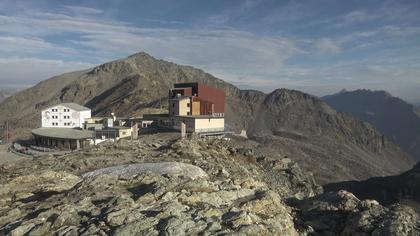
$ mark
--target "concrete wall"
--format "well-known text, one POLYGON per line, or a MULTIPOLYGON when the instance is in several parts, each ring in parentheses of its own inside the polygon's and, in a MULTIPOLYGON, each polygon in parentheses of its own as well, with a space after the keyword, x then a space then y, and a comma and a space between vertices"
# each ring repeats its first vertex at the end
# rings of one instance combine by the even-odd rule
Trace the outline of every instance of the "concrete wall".
POLYGON ((76 150, 76 149, 88 147, 91 143, 90 144, 90 140, 82 139, 78 140, 68 139, 60 139, 56 138, 39 136, 35 136, 35 141, 37 146, 44 147, 46 147, 61 150, 76 150))
POLYGON ((173 129, 177 130, 181 130, 181 124, 183 121, 186 125, 186 131, 189 132, 195 132, 195 122, 193 118, 175 117, 174 118, 173 117, 174 121, 173 129))
POLYGON ((198 118, 200 119, 195 119, 195 132, 199 133, 202 132, 209 132, 220 131, 224 131, 224 118, 198 118))
POLYGON ((119 138, 122 138, 131 137, 132 133, 132 129, 131 128, 129 129, 120 129, 118 130, 119 134, 119 138))
POLYGON ((85 111, 78 111, 59 105, 45 109, 41 113, 41 127, 65 128, 83 128, 83 123, 84 125, 85 120, 91 117, 91 110, 85 111))
POLYGON ((186 125, 186 128, 187 132, 197 132, 195 133, 205 132, 224 131, 224 118, 217 118, 209 117, 211 118, 205 117, 174 117, 174 123, 173 128, 176 130, 181 130, 181 124, 183 121, 186 125))

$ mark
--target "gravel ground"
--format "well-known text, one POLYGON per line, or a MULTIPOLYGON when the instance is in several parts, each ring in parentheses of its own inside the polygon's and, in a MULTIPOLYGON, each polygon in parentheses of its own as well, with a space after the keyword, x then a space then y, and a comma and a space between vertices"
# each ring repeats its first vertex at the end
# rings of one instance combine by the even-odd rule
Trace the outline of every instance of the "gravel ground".
POLYGON ((30 160, 30 158, 21 156, 8 151, 8 146, 9 148, 10 144, 1 144, 0 147, 0 165, 4 164, 30 160))

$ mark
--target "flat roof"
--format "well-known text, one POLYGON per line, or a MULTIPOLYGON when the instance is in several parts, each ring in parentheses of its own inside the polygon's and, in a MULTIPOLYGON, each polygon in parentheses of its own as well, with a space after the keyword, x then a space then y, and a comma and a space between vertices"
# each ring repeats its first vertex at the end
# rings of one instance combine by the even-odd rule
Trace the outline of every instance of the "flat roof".
POLYGON ((46 137, 64 139, 84 139, 91 138, 93 137, 93 133, 92 131, 82 130, 70 128, 38 128, 31 131, 33 135, 46 137))
POLYGON ((87 111, 91 110, 91 109, 81 105, 74 103, 61 103, 59 104, 55 104, 57 105, 50 106, 47 108, 45 109, 47 109, 58 106, 62 106, 78 111, 87 111))
POLYGON ((222 118, 224 119, 225 117, 214 116, 204 115, 190 115, 186 116, 180 115, 181 116, 177 116, 175 117, 188 118, 193 119, 191 118, 198 119, 210 119, 208 118, 215 119, 222 119, 222 118))
POLYGON ((179 100, 190 99, 190 97, 195 97, 193 96, 179 96, 181 97, 168 98, 168 100, 179 100))
POLYGON ((167 113, 161 113, 159 114, 145 114, 143 115, 143 119, 147 118, 148 117, 169 117, 169 114, 167 113))
POLYGON ((131 129, 131 127, 123 126, 115 126, 115 125, 111 127, 108 128, 121 129, 131 129))

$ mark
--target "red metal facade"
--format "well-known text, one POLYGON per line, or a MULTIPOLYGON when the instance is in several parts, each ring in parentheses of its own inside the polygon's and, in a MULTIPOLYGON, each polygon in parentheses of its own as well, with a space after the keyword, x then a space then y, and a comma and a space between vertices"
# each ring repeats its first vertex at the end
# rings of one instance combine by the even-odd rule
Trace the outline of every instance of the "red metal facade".
POLYGON ((173 86, 177 89, 186 88, 191 88, 191 92, 192 96, 197 96, 200 100, 200 101, 204 105, 200 105, 200 112, 202 115, 207 115, 210 108, 208 102, 214 104, 214 108, 212 108, 212 112, 217 113, 225 113, 225 101, 226 99, 225 90, 216 88, 197 83, 180 83, 173 86), (201 108, 201 106, 206 106, 206 108, 201 108), (203 114, 201 111, 207 112, 203 114))
POLYGON ((201 101, 203 100, 206 101, 210 102, 214 104, 214 113, 224 113, 225 111, 225 91, 221 89, 215 88, 200 84, 198 84, 198 92, 197 94, 201 101))

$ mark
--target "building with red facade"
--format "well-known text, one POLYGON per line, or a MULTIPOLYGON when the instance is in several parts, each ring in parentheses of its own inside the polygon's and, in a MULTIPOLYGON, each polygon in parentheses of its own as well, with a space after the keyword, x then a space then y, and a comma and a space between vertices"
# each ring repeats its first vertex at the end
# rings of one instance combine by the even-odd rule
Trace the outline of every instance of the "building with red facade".
POLYGON ((155 120, 159 126, 165 126, 179 131, 184 124, 187 132, 205 133, 212 132, 219 132, 224 131, 224 124, 225 102, 226 96, 224 90, 197 83, 179 83, 169 90, 169 97, 168 101, 169 109, 169 114, 156 116, 146 115, 144 116, 155 120))
POLYGON ((191 106, 190 113, 192 115, 201 115, 224 116, 225 108, 225 102, 226 96, 224 90, 208 86, 203 84, 197 83, 179 83, 174 85, 174 88, 170 90, 169 97, 171 99, 175 99, 184 97, 188 97, 191 99, 191 103, 197 103, 191 106), (197 110, 199 106, 199 111, 197 110))

